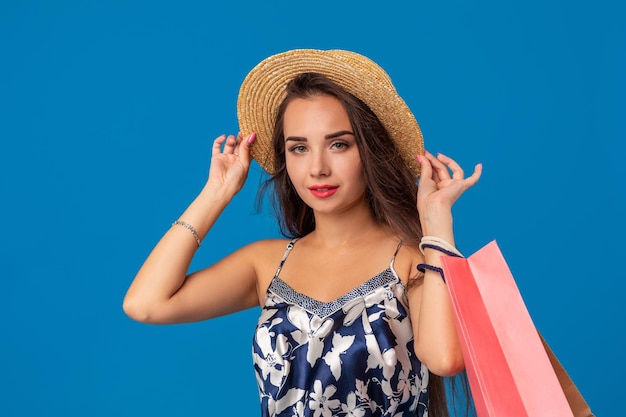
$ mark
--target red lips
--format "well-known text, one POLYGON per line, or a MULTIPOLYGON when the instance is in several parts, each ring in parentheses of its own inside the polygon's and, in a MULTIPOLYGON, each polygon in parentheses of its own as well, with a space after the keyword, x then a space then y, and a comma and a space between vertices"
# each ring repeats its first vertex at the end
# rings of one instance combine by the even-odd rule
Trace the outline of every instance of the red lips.
POLYGON ((308 188, 312 195, 318 198, 326 198, 331 196, 337 191, 339 187, 327 184, 318 184, 308 187, 308 188))

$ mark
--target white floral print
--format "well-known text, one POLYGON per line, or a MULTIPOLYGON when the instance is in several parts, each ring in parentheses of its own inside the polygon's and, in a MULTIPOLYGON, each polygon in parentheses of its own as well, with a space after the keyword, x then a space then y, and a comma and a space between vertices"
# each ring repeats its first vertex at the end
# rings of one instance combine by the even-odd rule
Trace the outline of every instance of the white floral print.
POLYGON ((346 403, 341 405, 342 412, 348 417, 365 417, 365 411, 357 401, 357 397, 355 393, 349 393, 347 397, 346 403))
POLYGON ((336 380, 340 380, 342 363, 340 355, 345 354, 352 344, 354 342, 355 336, 342 336, 337 333, 333 335, 332 344, 332 349, 324 355, 323 359, 330 368, 331 371, 336 380))
POLYGON ((260 373, 263 380, 268 380, 273 386, 281 386, 282 379, 287 370, 289 363, 285 363, 284 358, 281 352, 272 347, 272 341, 274 338, 277 346, 286 345, 287 341, 285 336, 281 334, 277 334, 269 329, 276 324, 282 322, 282 319, 274 319, 269 327, 262 327, 257 329, 256 338, 256 342, 262 354, 254 353, 254 361, 260 370, 260 373))
POLYGON ((329 385, 323 389, 321 381, 317 380, 314 383, 314 389, 310 396, 311 398, 309 404, 310 409, 314 411, 313 417, 333 417, 333 411, 339 409, 341 404, 340 400, 330 398, 336 393, 336 387, 329 385))

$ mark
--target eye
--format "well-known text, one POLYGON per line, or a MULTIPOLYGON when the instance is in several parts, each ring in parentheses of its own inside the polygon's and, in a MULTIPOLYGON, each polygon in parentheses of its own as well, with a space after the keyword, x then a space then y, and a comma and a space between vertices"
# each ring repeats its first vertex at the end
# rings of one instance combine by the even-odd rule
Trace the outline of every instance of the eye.
POLYGON ((345 149, 349 147, 349 144, 345 142, 343 142, 337 141, 339 142, 334 142, 331 146, 332 149, 341 150, 345 149))
POLYGON ((306 152, 307 149, 305 145, 299 144, 300 145, 295 145, 289 148, 289 152, 292 152, 298 154, 306 152))

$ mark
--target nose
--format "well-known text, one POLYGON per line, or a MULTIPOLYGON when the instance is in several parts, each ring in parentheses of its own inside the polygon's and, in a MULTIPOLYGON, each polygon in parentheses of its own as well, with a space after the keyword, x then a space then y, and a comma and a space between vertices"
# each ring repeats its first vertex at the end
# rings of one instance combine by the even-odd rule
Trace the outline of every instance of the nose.
POLYGON ((330 175, 330 168, 326 157, 324 152, 312 152, 310 163, 309 172, 312 177, 324 177, 330 175))

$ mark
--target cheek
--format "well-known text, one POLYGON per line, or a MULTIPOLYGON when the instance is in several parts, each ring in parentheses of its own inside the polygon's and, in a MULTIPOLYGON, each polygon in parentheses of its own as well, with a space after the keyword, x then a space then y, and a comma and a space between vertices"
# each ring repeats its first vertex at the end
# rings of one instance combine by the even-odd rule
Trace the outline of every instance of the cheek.
POLYGON ((292 179, 298 176, 298 164, 291 158, 287 156, 285 160, 285 167, 288 175, 290 179, 292 179))
POLYGON ((362 188, 362 189, 364 193, 367 187, 362 165, 360 163, 360 159, 359 162, 353 169, 352 173, 355 183, 359 184, 360 188, 362 188))
POLYGON ((285 166, 286 170, 287 176, 293 188, 298 195, 302 198, 301 192, 300 188, 302 187, 306 177, 306 172, 304 172, 303 164, 299 161, 292 159, 287 158, 285 166))
POLYGON ((350 161, 348 161, 345 167, 346 171, 349 172, 353 179, 357 181, 364 181, 363 167, 360 158, 357 153, 350 161))

